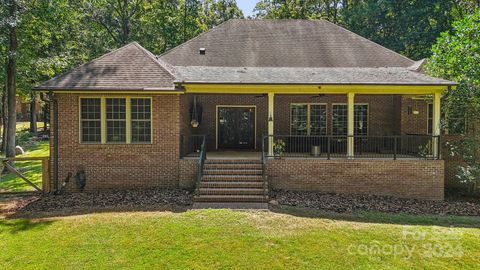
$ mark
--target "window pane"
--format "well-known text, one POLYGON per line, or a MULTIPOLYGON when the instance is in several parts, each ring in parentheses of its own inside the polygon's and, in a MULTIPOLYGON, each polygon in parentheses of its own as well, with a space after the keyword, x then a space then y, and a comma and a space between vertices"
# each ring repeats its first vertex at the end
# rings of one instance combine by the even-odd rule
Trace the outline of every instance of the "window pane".
POLYGON ((146 98, 137 98, 131 99, 132 127, 132 142, 151 142, 151 100, 146 98))
POLYGON ((354 105, 354 128, 355 126, 354 133, 356 135, 367 135, 368 133, 368 105, 364 104, 360 104, 362 105, 354 105))
POLYGON ((85 120, 88 119, 95 119, 100 120, 101 116, 100 109, 101 111, 100 103, 101 103, 99 98, 82 98, 81 101, 81 118, 85 120))
POLYGON ((308 106, 305 104, 292 104, 291 107, 291 134, 294 135, 307 135, 307 111, 308 106))
POLYGON ((126 119, 126 100, 123 98, 110 98, 106 99, 106 108, 107 120, 114 119, 126 119))
POLYGON ((107 131, 107 139, 106 137, 107 142, 111 142, 120 143, 126 142, 126 100, 122 98, 107 98, 106 101, 106 109, 107 131))
POLYGON ((82 123, 82 142, 101 142, 101 121, 99 120, 91 121, 93 120, 85 121, 84 120, 80 123, 82 123))
POLYGON ((347 109, 347 105, 341 104, 335 104, 334 106, 333 104, 332 127, 332 134, 335 135, 347 135, 347 128, 348 128, 347 124, 348 118, 347 109))
POLYGON ((132 142, 151 142, 151 125, 150 121, 132 121, 132 142))
POLYGON ((81 120, 81 141, 86 143, 91 142, 101 142, 101 122, 100 117, 101 103, 99 98, 83 98, 80 100, 81 106, 81 114, 80 112, 81 120))
POLYGON ((150 120, 151 116, 151 100, 146 98, 132 98, 131 101, 131 107, 132 119, 135 120, 141 119, 146 120, 150 120))
POLYGON ((326 135, 326 124, 327 126, 326 117, 326 105, 325 105, 314 104, 310 105, 310 135, 326 135))
POLYGON ((433 104, 427 104, 427 115, 428 119, 427 120, 427 134, 432 134, 433 132, 433 104))
POLYGON ((126 121, 107 121, 107 142, 115 142, 122 143, 126 142, 126 121))

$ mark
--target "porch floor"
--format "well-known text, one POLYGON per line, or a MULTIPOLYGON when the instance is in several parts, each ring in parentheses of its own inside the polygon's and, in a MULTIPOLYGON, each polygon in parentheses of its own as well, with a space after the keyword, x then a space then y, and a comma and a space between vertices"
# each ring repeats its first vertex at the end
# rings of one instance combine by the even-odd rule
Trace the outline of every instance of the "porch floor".
POLYGON ((249 151, 215 151, 211 152, 207 152, 206 158, 209 159, 243 159, 256 160, 260 160, 261 158, 261 152, 249 151))

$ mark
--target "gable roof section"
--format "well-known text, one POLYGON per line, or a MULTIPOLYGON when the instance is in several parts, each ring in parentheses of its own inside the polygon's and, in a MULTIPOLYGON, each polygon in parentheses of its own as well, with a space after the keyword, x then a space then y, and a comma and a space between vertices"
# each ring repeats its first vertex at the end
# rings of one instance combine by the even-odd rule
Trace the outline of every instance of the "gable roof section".
POLYGON ((53 78, 43 83, 34 89, 38 90, 141 90, 174 90, 174 76, 157 60, 155 56, 136 42, 133 42, 93 60, 70 71, 53 78))
POLYGON ((257 67, 193 67, 176 67, 177 82, 199 84, 207 83, 218 84, 322 84, 327 85, 329 84, 356 85, 457 85, 453 82, 428 76, 428 75, 405 68, 398 67, 376 68, 296 68, 257 67))
POLYGON ((412 65, 414 61, 377 44, 343 28, 325 20, 242 20, 234 19, 226 22, 194 38, 163 54, 160 58, 174 66, 195 66, 266 67, 407 67, 412 65), (199 48, 206 48, 205 55, 199 55, 199 48))

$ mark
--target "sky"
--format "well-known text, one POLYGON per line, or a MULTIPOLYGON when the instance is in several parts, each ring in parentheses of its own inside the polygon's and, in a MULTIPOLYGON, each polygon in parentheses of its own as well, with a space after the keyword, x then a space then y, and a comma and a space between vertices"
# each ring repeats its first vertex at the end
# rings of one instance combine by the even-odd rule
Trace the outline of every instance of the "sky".
POLYGON ((242 10, 245 17, 253 15, 253 12, 252 12, 258 0, 236 0, 237 4, 241 10, 242 10))

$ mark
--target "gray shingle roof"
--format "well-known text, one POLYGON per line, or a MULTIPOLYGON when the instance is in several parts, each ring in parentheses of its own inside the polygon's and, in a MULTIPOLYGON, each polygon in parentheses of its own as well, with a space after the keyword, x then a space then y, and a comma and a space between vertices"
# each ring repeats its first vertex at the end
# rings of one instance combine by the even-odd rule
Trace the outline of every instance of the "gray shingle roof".
POLYGON ((135 42, 134 42, 115 50, 59 76, 53 78, 43 83, 34 89, 41 90, 125 90, 170 90, 174 89, 174 76, 157 61, 155 56, 135 42))
POLYGON ((196 66, 184 67, 176 66, 176 72, 177 82, 192 83, 242 83, 275 84, 385 84, 408 85, 455 85, 455 83, 445 80, 428 76, 428 75, 406 68, 393 67, 383 68, 287 68, 265 67, 214 67, 196 66))
POLYGON ((272 67, 409 67, 414 61, 366 39, 330 22, 323 20, 230 20, 200 35, 160 56, 160 58, 174 66, 189 66, 272 67), (205 56, 199 54, 199 48, 206 48, 205 56))

